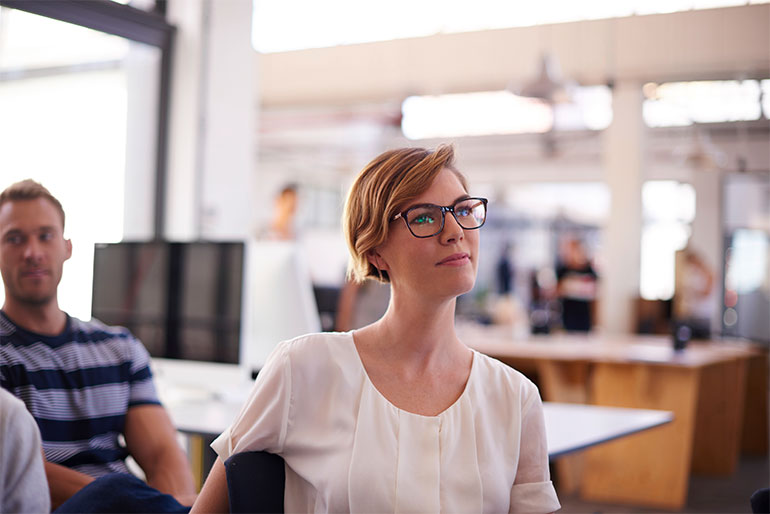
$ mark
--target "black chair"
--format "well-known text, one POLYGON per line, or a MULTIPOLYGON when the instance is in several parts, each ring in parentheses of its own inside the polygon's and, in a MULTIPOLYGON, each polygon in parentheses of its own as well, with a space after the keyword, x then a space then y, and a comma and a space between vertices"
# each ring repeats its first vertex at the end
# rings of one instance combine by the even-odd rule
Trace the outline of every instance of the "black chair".
POLYGON ((262 451, 236 453, 224 461, 231 513, 284 513, 285 466, 284 461, 280 456, 262 451))
POLYGON ((752 508, 752 513, 766 513, 770 512, 770 488, 766 487, 754 492, 750 499, 750 503, 752 508))

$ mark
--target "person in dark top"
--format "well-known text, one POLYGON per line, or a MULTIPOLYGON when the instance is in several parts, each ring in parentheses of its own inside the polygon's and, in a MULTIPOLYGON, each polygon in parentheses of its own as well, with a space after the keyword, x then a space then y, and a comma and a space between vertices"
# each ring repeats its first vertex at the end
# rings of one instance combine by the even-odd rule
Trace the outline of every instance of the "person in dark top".
POLYGON ((496 276, 497 292, 501 295, 506 295, 513 292, 514 276, 514 269, 509 256, 510 255, 511 247, 510 243, 506 242, 503 246, 500 255, 496 264, 496 276))
POLYGON ((561 305, 562 317, 562 325, 565 330, 572 332, 585 332, 590 331, 594 323, 596 294, 597 295, 598 276, 587 257, 583 244, 577 239, 572 238, 566 242, 561 260, 556 268, 557 284, 557 294, 561 305))

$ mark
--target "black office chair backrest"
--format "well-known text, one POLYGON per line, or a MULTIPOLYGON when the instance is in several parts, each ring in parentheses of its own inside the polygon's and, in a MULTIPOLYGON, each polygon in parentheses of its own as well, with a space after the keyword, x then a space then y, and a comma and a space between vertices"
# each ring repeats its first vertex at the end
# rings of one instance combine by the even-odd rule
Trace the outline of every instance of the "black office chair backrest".
POLYGON ((262 451, 236 453, 225 461, 225 466, 231 513, 284 513, 285 466, 284 461, 280 456, 262 451))
POLYGON ((766 513, 770 512, 770 487, 766 487, 756 490, 752 495, 750 499, 750 503, 752 508, 752 513, 766 513))

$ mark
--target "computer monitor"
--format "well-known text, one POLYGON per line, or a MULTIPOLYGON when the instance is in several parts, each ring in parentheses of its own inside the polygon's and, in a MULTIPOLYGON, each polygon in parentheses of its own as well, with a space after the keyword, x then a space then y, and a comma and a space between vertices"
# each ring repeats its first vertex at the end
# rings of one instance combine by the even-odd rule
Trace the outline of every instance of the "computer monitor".
POLYGON ((300 245, 292 242, 274 241, 254 241, 247 246, 247 288, 244 327, 244 342, 241 346, 241 359, 243 364, 254 373, 258 371, 279 342, 301 335, 321 331, 321 322, 313 291, 307 258, 300 245))
POLYGON ((95 246, 92 315, 107 324, 125 326, 140 339, 153 357, 234 364, 240 364, 241 321, 244 266, 244 242, 123 242, 113 244, 102 244, 95 246))

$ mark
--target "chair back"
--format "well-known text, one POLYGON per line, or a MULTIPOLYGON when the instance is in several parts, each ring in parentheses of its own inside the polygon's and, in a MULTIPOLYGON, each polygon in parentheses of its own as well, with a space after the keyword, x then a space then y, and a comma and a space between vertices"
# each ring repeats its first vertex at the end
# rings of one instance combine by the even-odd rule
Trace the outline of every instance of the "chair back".
POLYGON ((285 466, 283 459, 277 455, 262 451, 254 451, 234 454, 225 461, 225 468, 231 513, 284 513, 285 466))

